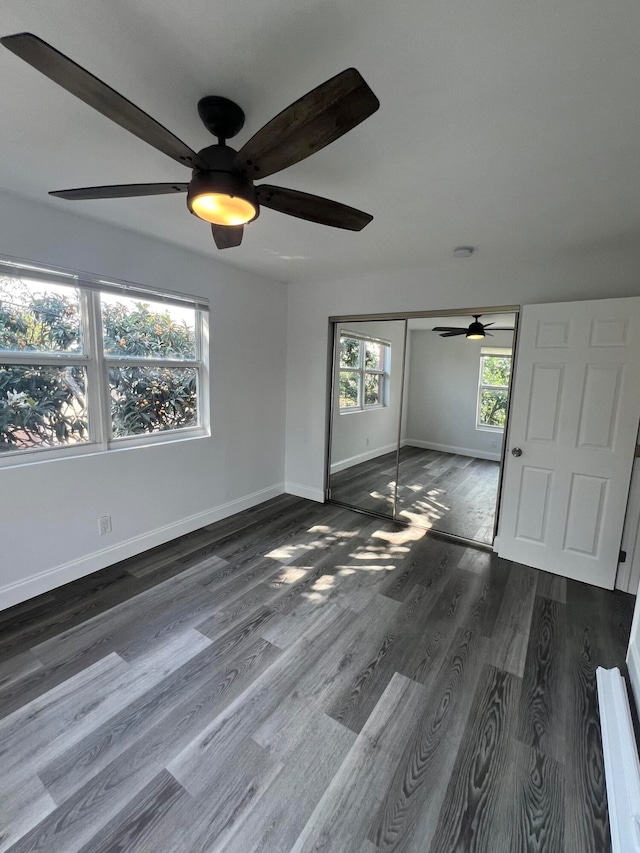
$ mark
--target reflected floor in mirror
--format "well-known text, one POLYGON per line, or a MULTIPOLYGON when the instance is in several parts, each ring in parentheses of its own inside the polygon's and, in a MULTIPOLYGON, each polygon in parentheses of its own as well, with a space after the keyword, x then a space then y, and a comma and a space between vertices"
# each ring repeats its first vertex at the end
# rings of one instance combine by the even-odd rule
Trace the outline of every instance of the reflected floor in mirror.
MULTIPOLYGON (((401 448, 397 513, 399 518, 442 532, 453 534, 487 544, 492 543, 500 464, 495 461, 406 446, 401 448)), ((366 510, 391 515, 396 472, 396 453, 392 452, 331 475, 331 495, 332 499, 366 510)))

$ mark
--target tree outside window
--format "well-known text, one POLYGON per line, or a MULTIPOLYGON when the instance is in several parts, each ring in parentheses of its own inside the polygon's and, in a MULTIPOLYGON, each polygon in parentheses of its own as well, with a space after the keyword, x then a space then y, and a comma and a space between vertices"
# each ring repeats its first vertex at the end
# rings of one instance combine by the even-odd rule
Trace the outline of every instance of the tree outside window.
POLYGON ((511 368, 511 349, 483 348, 481 352, 480 365, 480 376, 477 415, 477 428, 484 429, 503 430, 505 425, 508 400, 511 368))
POLYGON ((95 442, 98 432, 106 439, 116 439, 199 426, 198 386, 201 363, 197 333, 198 310, 90 290, 74 283, 68 285, 10 275, 0 275, 0 452, 37 450, 95 442), (90 313, 99 315, 102 340, 94 334, 90 313), (100 429, 101 410, 108 419, 100 429))
POLYGON ((341 411, 361 410, 386 406, 386 385, 389 367, 390 345, 383 341, 361 338, 346 333, 340 336, 339 367, 339 407, 341 411))

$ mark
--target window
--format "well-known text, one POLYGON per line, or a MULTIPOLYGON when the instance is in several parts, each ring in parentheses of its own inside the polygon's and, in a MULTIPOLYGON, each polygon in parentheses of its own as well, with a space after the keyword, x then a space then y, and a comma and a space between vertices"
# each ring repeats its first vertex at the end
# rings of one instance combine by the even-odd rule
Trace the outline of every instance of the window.
POLYGON ((349 332, 340 335, 339 370, 339 407, 341 412, 352 411, 361 411, 365 409, 379 408, 387 405, 387 390, 390 361, 390 344, 385 341, 360 337, 349 332))
POLYGON ((503 431, 505 423, 509 389, 512 355, 512 350, 507 348, 487 347, 481 347, 480 372, 476 428, 481 429, 503 431))
POLYGON ((151 292, 133 286, 95 280, 68 273, 43 270, 0 261, 0 459, 21 458, 29 451, 57 453, 79 452, 86 447, 105 449, 129 442, 140 443, 206 432, 206 354, 203 347, 207 304, 193 298, 151 292))

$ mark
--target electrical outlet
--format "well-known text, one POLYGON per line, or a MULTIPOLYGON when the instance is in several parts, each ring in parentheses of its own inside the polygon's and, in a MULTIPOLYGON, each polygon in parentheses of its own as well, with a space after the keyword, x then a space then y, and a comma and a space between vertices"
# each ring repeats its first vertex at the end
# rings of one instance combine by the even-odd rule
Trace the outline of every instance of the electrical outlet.
POLYGON ((491 440, 491 445, 490 443, 491 448, 495 448, 494 449, 498 447, 498 442, 495 438, 491 440))
POLYGON ((369 446, 370 442, 370 440, 367 436, 366 441, 366 446, 369 446))
POLYGON ((112 531, 112 526, 111 515, 101 517, 98 521, 99 525, 99 535, 106 535, 112 531))

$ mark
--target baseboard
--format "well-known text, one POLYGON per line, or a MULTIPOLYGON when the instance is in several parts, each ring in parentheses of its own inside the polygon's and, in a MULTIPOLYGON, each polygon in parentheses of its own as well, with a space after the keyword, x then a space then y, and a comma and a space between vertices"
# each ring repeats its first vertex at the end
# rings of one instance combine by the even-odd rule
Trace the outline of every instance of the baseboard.
POLYGON ((612 853, 629 853, 640 850, 640 767, 628 696, 624 679, 617 668, 607 670, 598 666, 596 673, 608 808, 612 847, 612 853))
POLYGON ((250 508, 285 493, 285 483, 280 483, 194 515, 136 537, 25 579, 20 580, 0 588, 0 611, 60 586, 148 550, 176 538, 250 508))
POLYGON ((501 452, 497 451, 493 452, 468 448, 447 445, 430 442, 417 439, 407 438, 404 445, 408 446, 460 455, 467 456, 494 461, 501 461, 501 452))
POLYGON ((330 470, 332 474, 345 470, 353 466, 391 452, 396 450, 397 445, 395 442, 391 444, 369 450, 363 453, 350 457, 344 459, 332 464, 330 470))
POLYGON ((303 484, 289 482, 284 483, 284 492, 295 496, 304 498, 321 503, 325 503, 325 495, 323 490, 307 486, 303 484))

